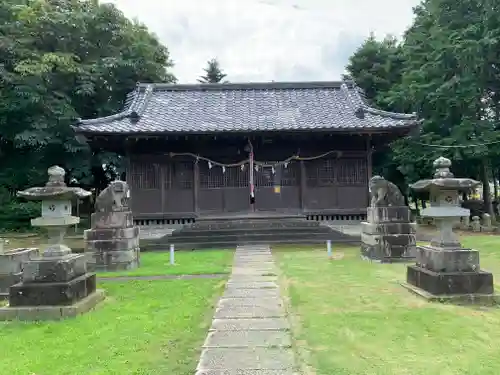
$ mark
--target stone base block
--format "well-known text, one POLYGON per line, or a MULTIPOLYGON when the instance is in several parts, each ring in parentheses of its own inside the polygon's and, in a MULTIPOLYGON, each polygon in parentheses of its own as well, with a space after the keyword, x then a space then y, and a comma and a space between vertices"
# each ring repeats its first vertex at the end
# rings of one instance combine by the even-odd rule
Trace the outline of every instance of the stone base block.
POLYGON ((361 222, 361 232, 368 234, 383 234, 387 235, 402 234, 416 234, 417 224, 415 223, 379 223, 361 222))
POLYGON ((411 212, 407 206, 396 206, 392 207, 367 207, 367 221, 371 223, 393 223, 400 222, 407 223, 411 222, 411 212))
POLYGON ((102 252, 125 251, 130 249, 139 248, 139 237, 134 238, 117 238, 109 240, 105 240, 85 241, 85 252, 102 252))
POLYGON ((416 252, 416 262, 417 266, 437 272, 475 272, 480 270, 479 252, 477 250, 467 249, 463 249, 445 250, 428 246, 418 246, 416 252))
POLYGON ((96 275, 93 273, 88 273, 67 282, 39 283, 21 283, 11 286, 9 294, 9 304, 11 307, 24 306, 52 306, 71 305, 95 292, 96 288, 96 275))
POLYGON ((128 270, 138 268, 140 264, 140 248, 136 248, 124 251, 104 251, 88 252, 86 253, 87 261, 87 266, 90 271, 109 271, 128 270))
POLYGON ((29 321, 56 320, 60 320, 77 316, 88 312, 97 306, 102 301, 105 299, 105 294, 103 290, 97 290, 72 305, 64 306, 23 306, 17 307, 9 306, 0 308, 0 321, 10 321, 14 320, 29 321))
POLYGON ((414 265, 407 267, 407 283, 436 296, 459 295, 477 294, 480 295, 489 295, 494 293, 493 274, 484 271, 472 272, 436 272, 414 265))
POLYGON ((47 258, 47 257, 35 259, 32 260, 23 264, 23 283, 40 283, 51 282, 49 283, 65 282, 69 281, 86 273, 87 269, 85 256, 81 254, 70 254, 59 257, 47 258))
POLYGON ((121 228, 99 229, 90 229, 84 231, 84 241, 107 241, 115 239, 133 239, 139 237, 140 231, 138 226, 127 228, 121 228))
POLYGON ((125 228, 129 228, 134 226, 133 220, 133 216, 131 211, 123 211, 119 212, 96 212, 91 215, 91 228, 96 229, 109 229, 116 228, 120 229, 125 228))
POLYGON ((459 304, 470 304, 493 305, 498 305, 500 302, 500 296, 495 294, 467 294, 445 295, 434 295, 424 290, 404 282, 401 283, 401 285, 408 290, 416 295, 425 299, 430 302, 452 303, 459 304))
POLYGON ((0 274, 12 274, 22 272, 22 264, 38 256, 38 248, 19 248, 8 251, 0 255, 0 274))
POLYGON ((361 238, 362 242, 361 247, 361 256, 366 259, 385 263, 398 262, 414 261, 415 258, 416 242, 415 234, 383 235, 362 233, 361 238))
POLYGON ((3 299, 8 298, 9 294, 9 289, 12 285, 20 283, 22 279, 22 272, 19 272, 14 274, 0 275, 0 299, 3 299))

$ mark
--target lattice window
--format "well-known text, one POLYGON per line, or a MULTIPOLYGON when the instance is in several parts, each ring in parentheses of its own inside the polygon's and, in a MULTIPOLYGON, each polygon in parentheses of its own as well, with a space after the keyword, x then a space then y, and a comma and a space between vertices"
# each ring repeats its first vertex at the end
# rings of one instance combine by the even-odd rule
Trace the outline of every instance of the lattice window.
POLYGON ((193 182, 194 177, 193 172, 193 162, 185 161, 178 161, 171 164, 171 184, 172 188, 177 189, 185 190, 193 189, 193 182))
POLYGON ((274 186, 279 185, 279 179, 277 175, 277 171, 273 172, 273 167, 265 167, 259 166, 258 170, 254 172, 255 186, 260 187, 270 187, 274 186))
POLYGON ((293 163, 289 163, 285 168, 285 165, 281 166, 281 186, 289 186, 294 187, 299 186, 300 182, 299 181, 300 167, 299 163, 295 162, 291 162, 293 163))
POLYGON ((135 162, 131 162, 129 167, 128 180, 133 188, 144 189, 160 189, 160 167, 157 163, 135 162))
POLYGON ((199 170, 200 172, 200 189, 209 189, 222 188, 226 186, 226 175, 219 166, 210 168, 204 164, 200 164, 199 170))
POLYGON ((332 159, 320 159, 312 161, 305 161, 306 167, 307 185, 310 187, 323 187, 334 186, 336 182, 336 178, 335 167, 336 160, 332 159))
POLYGON ((226 168, 225 173, 225 182, 227 187, 235 187, 240 188, 249 186, 249 168, 247 163, 243 170, 239 167, 234 167, 226 168))
POLYGON ((337 168, 337 172, 338 182, 342 184, 355 185, 360 185, 367 184, 367 165, 365 159, 340 159, 337 168))

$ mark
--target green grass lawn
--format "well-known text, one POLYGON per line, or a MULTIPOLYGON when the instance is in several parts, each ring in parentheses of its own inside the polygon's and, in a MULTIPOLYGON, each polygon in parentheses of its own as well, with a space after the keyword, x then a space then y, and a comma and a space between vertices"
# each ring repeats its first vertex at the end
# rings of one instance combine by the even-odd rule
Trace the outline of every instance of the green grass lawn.
POLYGON ((215 303, 222 291, 225 281, 217 280, 177 280, 173 281, 130 281, 123 283, 106 283, 104 287, 107 293, 107 299, 93 311, 73 319, 57 322, 24 323, 20 322, 0 323, 0 346, 2 350, 0 362, 0 374, 11 375, 156 375, 162 374, 189 375, 194 374, 203 341, 209 327, 215 303))
MULTIPOLYGON (((141 263, 140 267, 134 270, 127 271, 105 272, 98 273, 98 277, 135 276, 179 275, 186 274, 208 274, 229 273, 231 269, 234 253, 233 249, 229 250, 213 250, 179 251, 175 251, 175 264, 170 266, 170 256, 168 251, 164 252, 141 252, 141 263)), ((39 247, 44 240, 38 236, 31 234, 22 234, 14 236, 4 236, 10 242, 5 246, 5 250, 28 247, 39 247)), ((71 249, 83 249, 83 239, 79 238, 69 238, 64 241, 71 249)), ((147 240, 141 240, 143 242, 147 244, 147 240)))
POLYGON ((200 250, 198 251, 183 251, 175 252, 175 264, 170 266, 170 254, 167 252, 149 252, 141 253, 141 263, 139 268, 127 271, 105 272, 98 273, 98 277, 137 276, 175 275, 190 274, 208 274, 229 273, 233 262, 234 252, 230 250, 200 250))
MULTIPOLYGON (((362 261, 359 256, 359 247, 334 247, 335 259, 327 260, 326 249, 277 247, 273 250, 282 273, 281 281, 289 296, 297 346, 301 351, 303 360, 309 367, 310 374, 325 375, 443 375, 500 375, 500 308, 468 307, 426 302, 400 286, 397 282, 406 280, 406 266, 402 264, 379 264, 362 261)), ((463 245, 480 250, 482 267, 494 273, 496 282, 500 290, 500 237, 490 236, 470 236, 463 239, 463 245)))

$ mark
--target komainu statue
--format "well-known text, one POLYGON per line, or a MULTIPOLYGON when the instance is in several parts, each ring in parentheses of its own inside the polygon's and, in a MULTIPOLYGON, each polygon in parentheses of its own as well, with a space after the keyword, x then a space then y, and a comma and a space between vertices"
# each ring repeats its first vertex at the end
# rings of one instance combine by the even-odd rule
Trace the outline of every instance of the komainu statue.
POLYGON ((117 180, 110 183, 97 197, 95 203, 95 211, 91 216, 91 229, 84 231, 85 251, 87 258, 87 268, 92 272, 103 271, 129 270, 139 267, 140 259, 139 228, 134 222, 133 214, 130 208, 130 191, 127 182, 117 180))
POLYGON ((405 205, 405 200, 403 195, 396 185, 380 176, 375 176, 370 179, 369 186, 371 197, 370 205, 367 209, 367 221, 361 223, 361 254, 362 258, 385 263, 407 261, 414 261, 416 252, 416 223, 411 223, 411 213, 409 207, 405 205))
POLYGON ((110 185, 101 192, 96 199, 95 206, 95 212, 117 212, 121 211, 128 210, 128 203, 130 196, 130 192, 129 187, 127 183, 123 181, 118 180, 110 183, 110 185))
POLYGON ((369 186, 370 193, 371 197, 371 207, 398 207, 405 206, 405 201, 403 196, 401 192, 397 186, 391 182, 380 176, 375 176, 370 179, 369 186))

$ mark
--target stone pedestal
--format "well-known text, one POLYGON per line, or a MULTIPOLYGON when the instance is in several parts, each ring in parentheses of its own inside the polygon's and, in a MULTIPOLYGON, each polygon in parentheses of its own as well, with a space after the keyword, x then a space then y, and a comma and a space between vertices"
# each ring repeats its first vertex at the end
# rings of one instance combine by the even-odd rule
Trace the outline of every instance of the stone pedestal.
POLYGON ((12 286, 10 290, 9 303, 11 307, 22 306, 47 306, 70 305, 86 297, 96 291, 95 274, 87 273, 85 256, 80 254, 68 254, 63 256, 50 258, 46 257, 42 257, 33 259, 24 264, 22 278, 22 282, 12 286))
POLYGON ((99 302, 104 299, 104 292, 96 289, 96 274, 87 272, 85 256, 80 254, 66 254, 66 255, 50 257, 44 256, 32 259, 23 264, 22 282, 12 285, 9 290, 9 307, 0 308, 0 320, 56 320, 74 316, 90 310, 99 302))
POLYGON ((13 285, 19 283, 22 279, 23 263, 27 262, 38 255, 38 248, 20 248, 8 251, 4 253, 0 253, 0 299, 8 298, 9 294, 9 288, 13 285))
POLYGON ((363 258, 370 260, 388 263, 393 262, 403 262, 415 260, 416 238, 416 223, 410 222, 410 210, 405 206, 399 207, 368 207, 367 214, 367 222, 362 222, 361 239, 361 254, 363 258))
POLYGON ((85 246, 85 250, 87 258, 87 264, 90 270, 97 271, 108 271, 133 269, 138 267, 140 258, 139 235, 139 227, 133 225, 133 217, 131 211, 111 211, 107 212, 97 212, 91 215, 91 219, 92 229, 84 231, 85 246))
POLYGON ((407 284, 414 287, 413 291, 430 299, 443 298, 462 297, 478 295, 493 295, 494 291, 493 276, 490 272, 480 271, 479 255, 478 251, 470 249, 459 248, 453 249, 446 249, 429 246, 418 246, 417 252, 416 264, 408 267, 407 272, 407 284))

